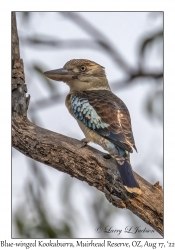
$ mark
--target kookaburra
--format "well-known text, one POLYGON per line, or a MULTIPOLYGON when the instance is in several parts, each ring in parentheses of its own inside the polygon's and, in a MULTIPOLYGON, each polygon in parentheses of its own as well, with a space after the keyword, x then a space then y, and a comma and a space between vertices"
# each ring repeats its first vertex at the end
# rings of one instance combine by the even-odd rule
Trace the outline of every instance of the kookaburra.
POLYGON ((141 190, 133 174, 130 162, 130 153, 133 152, 132 147, 137 151, 134 140, 131 124, 130 114, 126 106, 122 100, 112 93, 105 73, 104 67, 92 61, 84 59, 73 59, 66 63, 63 68, 44 72, 45 76, 56 81, 63 81, 68 85, 70 89, 65 102, 70 114, 76 119, 86 138, 82 140, 84 143, 93 142, 102 146, 104 150, 108 151, 110 155, 114 158, 124 186, 128 192, 132 193, 141 194, 141 190))

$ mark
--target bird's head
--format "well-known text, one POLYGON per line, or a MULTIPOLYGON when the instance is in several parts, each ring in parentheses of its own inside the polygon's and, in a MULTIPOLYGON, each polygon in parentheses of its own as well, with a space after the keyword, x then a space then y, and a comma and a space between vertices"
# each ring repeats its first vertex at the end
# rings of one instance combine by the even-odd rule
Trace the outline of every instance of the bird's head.
POLYGON ((106 76, 104 68, 100 65, 92 61, 84 59, 74 59, 69 61, 65 64, 63 68, 44 72, 45 76, 46 76, 51 79, 58 81, 62 81, 69 85, 71 91, 81 91, 88 90, 101 89, 105 89, 110 90, 106 76))

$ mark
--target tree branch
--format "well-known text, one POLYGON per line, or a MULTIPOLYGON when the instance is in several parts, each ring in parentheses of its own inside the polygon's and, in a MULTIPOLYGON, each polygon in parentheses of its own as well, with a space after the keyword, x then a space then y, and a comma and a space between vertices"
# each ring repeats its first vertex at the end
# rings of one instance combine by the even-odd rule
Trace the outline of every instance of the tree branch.
POLYGON ((121 67, 122 70, 129 75, 130 75, 130 72, 134 71, 131 66, 127 64, 127 63, 121 56, 119 52, 112 44, 105 35, 88 22, 87 20, 77 13, 73 12, 59 12, 59 14, 60 14, 67 17, 85 31, 91 36, 96 39, 97 43, 107 52, 118 66, 121 67))
POLYGON ((134 197, 127 193, 121 182, 120 177, 113 159, 105 159, 103 153, 89 146, 81 149, 81 142, 77 140, 42 128, 30 122, 27 118, 27 111, 29 103, 29 97, 26 97, 27 88, 24 82, 23 64, 19 54, 19 46, 16 26, 15 13, 12 13, 12 51, 13 55, 12 72, 12 144, 18 151, 35 160, 45 164, 85 182, 103 192, 108 200, 110 202, 115 206, 121 208, 127 208, 156 230, 158 232, 163 236, 163 193, 159 184, 152 185, 135 173, 136 178, 143 192, 141 196, 134 197))

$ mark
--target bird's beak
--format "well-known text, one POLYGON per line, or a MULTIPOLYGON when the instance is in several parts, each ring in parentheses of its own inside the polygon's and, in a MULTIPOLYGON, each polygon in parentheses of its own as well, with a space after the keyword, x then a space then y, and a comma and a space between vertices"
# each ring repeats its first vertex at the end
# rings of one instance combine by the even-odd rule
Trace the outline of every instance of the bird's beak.
POLYGON ((70 80, 74 78, 75 78, 76 74, 77 73, 73 72, 67 70, 63 68, 59 69, 58 69, 44 72, 44 75, 53 80, 67 82, 65 81, 70 80))

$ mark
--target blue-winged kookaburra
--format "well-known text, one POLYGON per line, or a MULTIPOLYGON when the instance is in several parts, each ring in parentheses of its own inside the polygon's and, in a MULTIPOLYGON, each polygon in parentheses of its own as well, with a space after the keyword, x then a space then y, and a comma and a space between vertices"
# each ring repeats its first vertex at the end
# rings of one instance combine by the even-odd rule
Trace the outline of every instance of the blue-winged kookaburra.
POLYGON ((98 144, 104 148, 115 160, 124 186, 128 192, 132 193, 141 194, 141 190, 137 182, 134 177, 131 166, 129 153, 133 153, 132 146, 137 152, 132 131, 130 115, 128 110, 123 101, 112 93, 105 73, 104 67, 92 61, 84 59, 73 59, 66 63, 63 68, 49 71, 43 73, 49 78, 58 81, 63 81, 71 88, 66 98, 66 105, 71 115, 76 119, 86 138, 82 140, 84 144, 91 142, 98 144))

